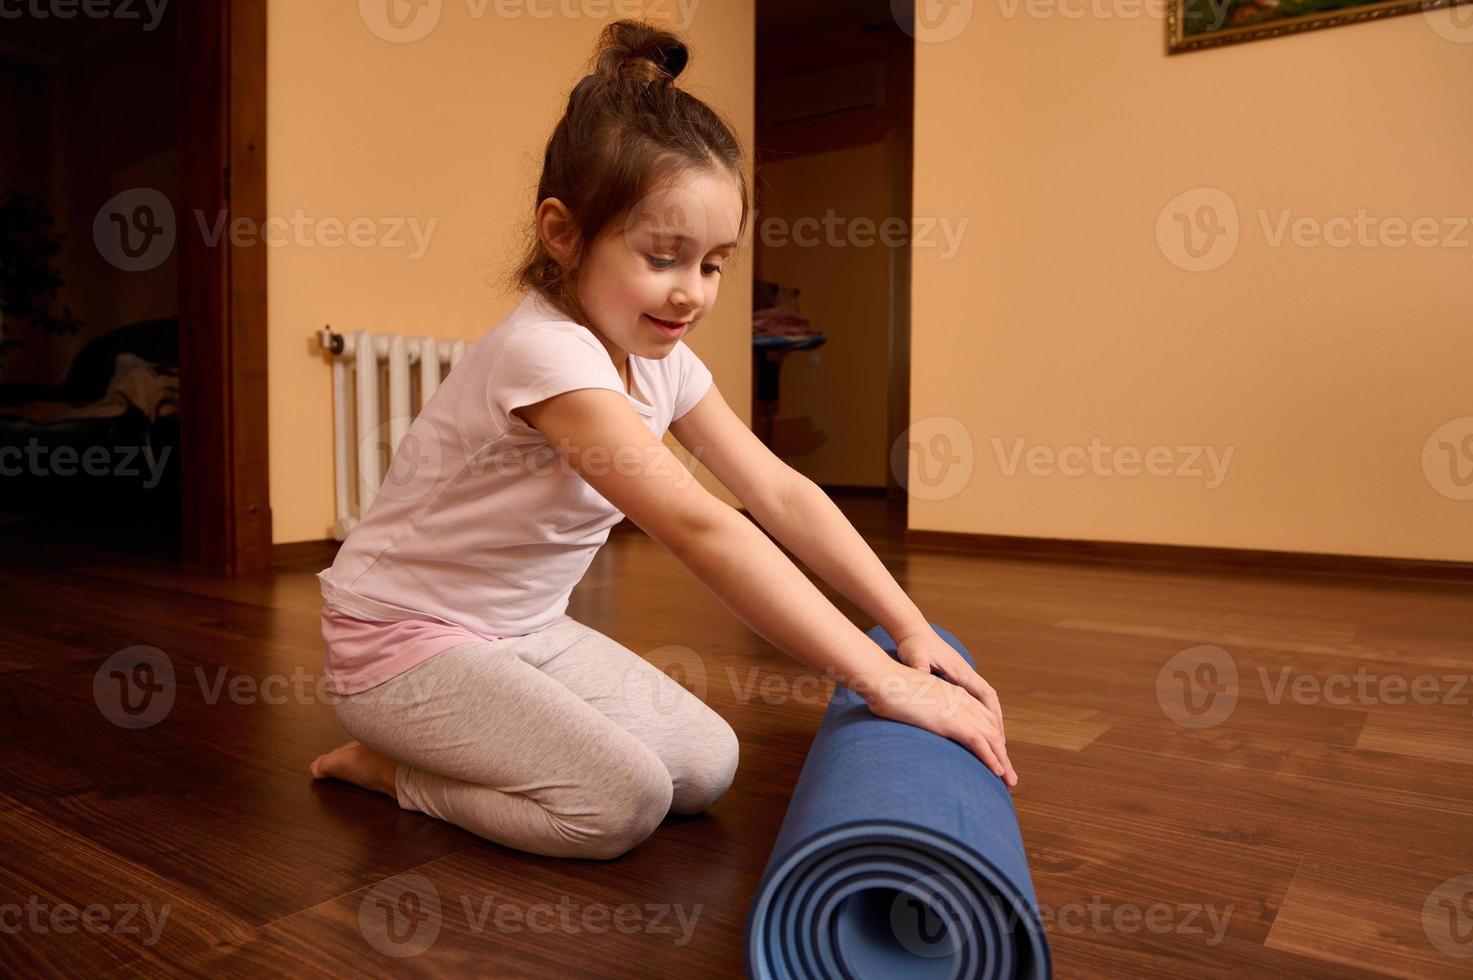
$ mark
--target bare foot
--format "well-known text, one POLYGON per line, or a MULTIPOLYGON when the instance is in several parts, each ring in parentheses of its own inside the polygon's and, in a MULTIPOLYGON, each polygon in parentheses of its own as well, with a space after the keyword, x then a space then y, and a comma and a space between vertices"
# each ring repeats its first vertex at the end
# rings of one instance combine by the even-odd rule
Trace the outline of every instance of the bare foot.
POLYGON ((319 756, 308 766, 312 776, 317 779, 334 777, 364 788, 396 797, 395 781, 397 772, 397 762, 364 746, 355 740, 319 756))

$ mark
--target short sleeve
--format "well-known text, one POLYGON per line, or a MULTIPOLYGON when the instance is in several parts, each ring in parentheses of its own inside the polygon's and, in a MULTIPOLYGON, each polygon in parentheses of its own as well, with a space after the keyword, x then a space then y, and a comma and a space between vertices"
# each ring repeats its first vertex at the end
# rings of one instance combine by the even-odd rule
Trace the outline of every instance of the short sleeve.
POLYGON ((679 358, 676 362, 677 385, 673 403, 672 422, 685 414, 697 404, 713 384, 713 376, 701 359, 683 341, 678 341, 672 356, 679 358))
POLYGON ((548 323, 530 329, 510 340, 497 354, 488 379, 487 400, 498 427, 502 430, 526 423, 510 414, 516 409, 568 391, 586 388, 602 388, 625 393, 621 380, 606 350, 592 337, 576 332, 584 330, 575 324, 548 323))

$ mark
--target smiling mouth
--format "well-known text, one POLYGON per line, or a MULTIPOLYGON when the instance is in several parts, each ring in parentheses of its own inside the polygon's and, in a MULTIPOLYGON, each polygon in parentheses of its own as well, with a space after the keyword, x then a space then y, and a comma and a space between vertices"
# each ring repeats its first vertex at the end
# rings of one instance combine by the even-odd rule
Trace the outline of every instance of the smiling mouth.
POLYGON ((648 314, 643 314, 654 323, 669 330, 676 330, 690 325, 691 321, 676 321, 664 320, 652 316, 648 314))

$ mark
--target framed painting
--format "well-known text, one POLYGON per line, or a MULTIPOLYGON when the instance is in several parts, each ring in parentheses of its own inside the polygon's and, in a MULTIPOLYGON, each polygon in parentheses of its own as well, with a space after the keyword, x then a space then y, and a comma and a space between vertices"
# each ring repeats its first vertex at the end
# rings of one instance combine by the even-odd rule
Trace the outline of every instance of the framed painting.
POLYGON ((1376 19, 1443 7, 1462 6, 1452 14, 1458 22, 1448 29, 1473 37, 1473 0, 1167 0, 1168 53, 1177 53, 1206 47, 1376 19))

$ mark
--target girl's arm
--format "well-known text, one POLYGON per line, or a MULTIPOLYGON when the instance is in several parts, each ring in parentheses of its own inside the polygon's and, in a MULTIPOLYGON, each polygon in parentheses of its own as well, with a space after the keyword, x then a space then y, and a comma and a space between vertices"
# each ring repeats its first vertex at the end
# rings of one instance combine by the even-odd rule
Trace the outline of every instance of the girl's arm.
MULTIPOLYGON (((516 410, 544 436, 563 461, 623 513, 681 561, 744 623, 779 649, 859 693, 876 713, 920 726, 964 744, 1009 783, 1015 778, 1004 747, 999 719, 966 690, 889 657, 826 598, 759 527, 708 492, 650 430, 621 393, 599 388, 571 390, 516 410)), ((744 481, 761 477, 737 475, 738 485, 751 490, 744 481)))
POLYGON ((820 577, 884 627, 897 643, 917 634, 933 634, 926 618, 830 497, 810 479, 788 467, 792 477, 778 505, 765 515, 753 515, 789 550, 820 577))
POLYGON ((883 627, 898 644, 909 636, 933 633, 925 617, 831 499, 817 485, 781 460, 734 414, 714 384, 697 405, 670 426, 673 434, 722 484, 728 487, 752 516, 804 564, 883 627))
POLYGON ((764 533, 734 509, 710 494, 647 427, 622 395, 607 389, 575 389, 516 410, 585 481, 687 566, 736 615, 775 646, 866 696, 899 666, 836 609, 764 533))
POLYGON ((734 414, 714 384, 697 404, 670 427, 681 443, 736 495, 753 517, 815 573, 880 624, 895 640, 900 661, 928 673, 932 668, 973 695, 991 712, 1005 741, 1003 711, 996 690, 931 628, 927 620, 840 510, 820 487, 782 461, 734 414))

